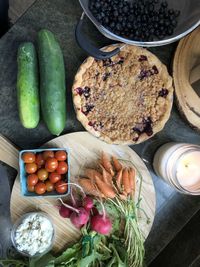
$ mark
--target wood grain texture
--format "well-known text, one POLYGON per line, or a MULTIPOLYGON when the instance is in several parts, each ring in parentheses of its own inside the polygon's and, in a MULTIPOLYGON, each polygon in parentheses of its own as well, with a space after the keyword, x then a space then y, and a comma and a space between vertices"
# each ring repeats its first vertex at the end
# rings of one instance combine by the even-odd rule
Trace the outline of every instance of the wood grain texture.
POLYGON ((199 80, 200 76, 200 27, 199 27, 189 35, 180 41, 176 51, 173 66, 173 73, 175 89, 175 93, 177 98, 178 106, 182 115, 183 115, 192 127, 200 131, 200 99, 198 95, 192 87, 191 84, 199 80))
MULTIPOLYGON (((119 158, 128 160, 133 162, 140 171, 143 178, 143 182, 141 196, 142 194, 141 208, 144 209, 150 219, 150 224, 146 224, 146 218, 143 212, 138 212, 140 228, 143 232, 145 237, 147 237, 150 231, 153 221, 155 213, 155 193, 153 183, 150 175, 145 165, 138 155, 130 148, 126 146, 109 145, 97 139, 86 132, 78 132, 80 133, 75 133, 64 135, 53 140, 44 145, 44 147, 68 147, 70 150, 70 165, 71 181, 76 183, 76 177, 84 174, 84 167, 95 167, 102 151, 104 151, 119 158)), ((68 244, 74 241, 80 237, 80 232, 76 229, 73 226, 68 219, 64 219, 59 216, 57 208, 55 206, 59 202, 54 198, 25 198, 20 195, 20 190, 19 177, 17 177, 12 191, 10 207, 11 211, 11 218, 14 223, 22 214, 30 211, 41 210, 48 213, 51 217, 55 225, 56 236, 53 250, 57 252, 62 249, 68 244)), ((138 195, 139 183, 139 179, 137 175, 136 192, 136 199, 138 195)), ((128 162, 128 166, 132 166, 130 162, 128 162)))
POLYGON ((36 1, 37 0, 9 0, 9 16, 12 23, 15 23, 18 18, 36 1))
POLYGON ((19 152, 17 148, 8 140, 3 136, 0 133, 0 160, 5 163, 17 170, 18 170, 18 160, 19 152))

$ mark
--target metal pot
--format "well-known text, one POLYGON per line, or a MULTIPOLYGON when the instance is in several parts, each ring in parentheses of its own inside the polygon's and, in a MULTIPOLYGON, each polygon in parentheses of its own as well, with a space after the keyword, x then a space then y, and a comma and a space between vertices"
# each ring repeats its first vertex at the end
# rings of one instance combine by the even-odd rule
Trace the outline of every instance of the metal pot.
POLYGON ((85 14, 102 34, 108 38, 122 43, 140 46, 147 47, 160 46, 168 44, 176 41, 180 39, 195 29, 200 23, 200 0, 184 0, 180 1, 168 0, 168 3, 171 8, 176 9, 181 11, 180 18, 179 16, 178 24, 175 30, 173 35, 169 37, 166 37, 162 40, 157 40, 149 42, 144 42, 131 40, 117 35, 111 32, 98 22, 89 9, 89 0, 79 0, 80 4, 82 7, 84 12, 83 12, 79 22, 78 22, 75 33, 76 39, 80 47, 86 51, 90 55, 98 59, 104 59, 109 58, 116 54, 120 51, 120 48, 117 48, 110 52, 105 52, 99 49, 94 46, 89 42, 87 37, 83 34, 82 27, 84 19, 85 14))

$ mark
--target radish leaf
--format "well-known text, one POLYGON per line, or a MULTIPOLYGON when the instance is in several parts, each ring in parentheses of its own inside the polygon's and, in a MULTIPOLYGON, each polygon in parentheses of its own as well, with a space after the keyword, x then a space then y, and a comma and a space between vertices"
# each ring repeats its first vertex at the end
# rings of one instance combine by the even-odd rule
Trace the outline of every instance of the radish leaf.
POLYGON ((8 267, 12 266, 19 267, 28 267, 29 265, 27 260, 21 261, 23 260, 8 259, 1 260, 0 258, 0 264, 4 267, 8 267))
POLYGON ((81 245, 78 241, 78 243, 76 243, 71 247, 69 248, 60 255, 62 256, 57 257, 55 260, 55 266, 59 265, 60 264, 64 263, 68 261, 72 258, 76 257, 77 253, 81 250, 81 245))

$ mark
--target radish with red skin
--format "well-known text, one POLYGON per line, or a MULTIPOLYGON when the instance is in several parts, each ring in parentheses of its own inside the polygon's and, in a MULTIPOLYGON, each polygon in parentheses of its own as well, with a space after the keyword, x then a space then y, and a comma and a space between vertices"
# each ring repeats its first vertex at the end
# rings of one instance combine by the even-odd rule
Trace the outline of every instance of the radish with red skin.
POLYGON ((76 208, 67 204, 68 203, 64 203, 62 199, 60 198, 57 199, 62 203, 62 205, 71 210, 77 213, 79 213, 79 210, 76 208))
POLYGON ((71 217, 70 215, 70 219, 72 223, 72 224, 78 228, 80 228, 88 222, 89 218, 89 212, 83 208, 81 207, 79 207, 78 209, 77 207, 78 213, 76 211, 72 212, 71 217))
POLYGON ((59 208, 59 213, 61 217, 66 218, 70 218, 70 216, 72 212, 72 210, 68 208, 63 205, 62 204, 59 208))
POLYGON ((110 219, 106 216, 99 214, 97 215, 96 215, 91 218, 91 223, 90 221, 91 227, 91 229, 94 231, 103 235, 109 235, 112 229, 112 224, 110 219))
POLYGON ((93 208, 94 204, 93 199, 91 197, 87 196, 83 199, 83 207, 88 211, 89 211, 93 208))
POLYGON ((71 188, 70 197, 71 197, 71 201, 69 202, 71 206, 75 207, 76 208, 81 207, 82 206, 82 202, 79 196, 78 195, 73 193, 73 188, 71 188))
POLYGON ((76 208, 69 205, 63 202, 63 201, 60 197, 59 199, 63 206, 70 210, 71 210, 70 219, 72 223, 75 227, 80 228, 88 222, 89 218, 89 211, 86 210, 82 207, 80 207, 76 208))
POLYGON ((92 215, 98 215, 99 213, 98 209, 94 206, 91 211, 92 211, 92 215))

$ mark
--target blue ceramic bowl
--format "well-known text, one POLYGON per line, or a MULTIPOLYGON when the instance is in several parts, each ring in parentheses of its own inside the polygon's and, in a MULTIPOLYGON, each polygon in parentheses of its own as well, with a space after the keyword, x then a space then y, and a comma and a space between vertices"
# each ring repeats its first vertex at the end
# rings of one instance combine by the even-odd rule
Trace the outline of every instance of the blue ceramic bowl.
POLYGON ((39 198, 46 197, 63 197, 67 196, 70 192, 70 187, 68 184, 68 191, 64 194, 59 194, 55 191, 49 192, 44 193, 43 195, 39 195, 33 192, 29 192, 27 188, 27 174, 25 170, 25 164, 23 160, 22 159, 22 154, 26 152, 39 153, 46 151, 55 151, 53 152, 59 151, 63 151, 63 150, 67 152, 68 158, 67 156, 68 171, 66 175, 66 182, 69 183, 70 183, 70 160, 69 149, 65 148, 46 148, 48 149, 42 148, 44 149, 40 149, 24 150, 20 151, 19 156, 20 177, 21 195, 25 197, 35 197, 39 198))

